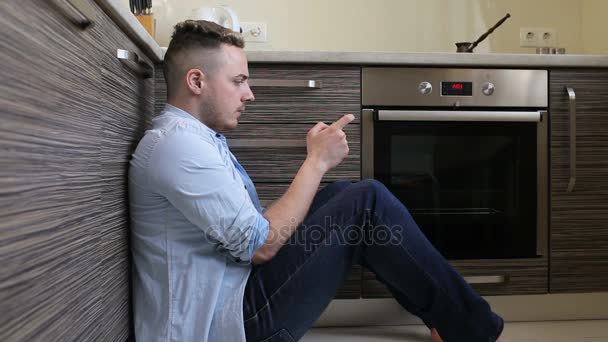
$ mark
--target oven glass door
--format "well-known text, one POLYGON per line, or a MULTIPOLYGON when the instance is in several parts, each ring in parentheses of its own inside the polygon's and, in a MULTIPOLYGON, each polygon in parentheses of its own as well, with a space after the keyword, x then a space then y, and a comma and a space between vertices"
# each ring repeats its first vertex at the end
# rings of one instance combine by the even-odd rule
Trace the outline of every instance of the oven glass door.
POLYGON ((537 125, 533 122, 457 122, 435 121, 374 121, 374 178, 382 182, 403 202, 423 231, 436 248, 448 259, 513 258, 536 256, 537 194, 537 125))

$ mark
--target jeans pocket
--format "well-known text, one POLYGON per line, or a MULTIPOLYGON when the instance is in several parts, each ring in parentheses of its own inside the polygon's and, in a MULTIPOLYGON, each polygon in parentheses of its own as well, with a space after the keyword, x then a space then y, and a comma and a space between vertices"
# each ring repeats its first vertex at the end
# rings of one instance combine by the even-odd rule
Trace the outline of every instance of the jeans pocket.
POLYGON ((277 332, 268 338, 261 341, 259 342, 295 342, 295 340, 291 335, 286 329, 282 329, 277 332))

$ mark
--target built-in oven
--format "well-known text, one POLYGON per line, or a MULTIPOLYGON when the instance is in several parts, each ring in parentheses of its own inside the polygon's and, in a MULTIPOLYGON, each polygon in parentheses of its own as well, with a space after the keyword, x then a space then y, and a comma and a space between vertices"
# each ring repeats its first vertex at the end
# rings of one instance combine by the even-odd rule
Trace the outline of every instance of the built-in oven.
POLYGON ((405 205, 433 245, 448 259, 488 259, 535 258, 546 254, 548 223, 548 132, 548 73, 544 70, 371 67, 362 69, 362 177, 377 179, 388 187, 405 205))

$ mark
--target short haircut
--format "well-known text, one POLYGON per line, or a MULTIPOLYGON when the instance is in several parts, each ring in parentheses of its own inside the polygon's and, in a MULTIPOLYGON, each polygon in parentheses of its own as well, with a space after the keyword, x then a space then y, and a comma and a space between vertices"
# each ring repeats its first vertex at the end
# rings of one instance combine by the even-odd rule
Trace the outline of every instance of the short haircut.
MULTIPOLYGON (((196 67, 202 67, 199 62, 204 59, 213 60, 209 56, 220 52, 222 44, 232 45, 243 49, 245 45, 242 35, 215 23, 201 20, 187 20, 177 24, 174 28, 174 32, 170 43, 164 57, 163 67, 163 71, 167 85, 167 91, 170 92, 189 69, 196 67), (193 58, 194 54, 201 55, 200 59, 193 58)), ((212 68, 212 65, 207 65, 208 68, 212 68)))

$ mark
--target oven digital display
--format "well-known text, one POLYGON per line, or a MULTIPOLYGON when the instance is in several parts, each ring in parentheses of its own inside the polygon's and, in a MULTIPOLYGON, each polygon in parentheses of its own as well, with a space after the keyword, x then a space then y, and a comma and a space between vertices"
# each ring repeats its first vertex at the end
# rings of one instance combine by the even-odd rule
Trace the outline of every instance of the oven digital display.
POLYGON ((441 81, 441 96, 472 96, 472 89, 473 87, 472 82, 455 82, 441 81))

